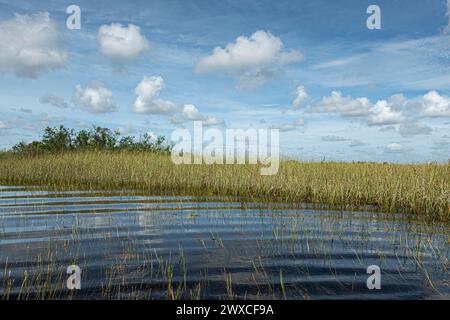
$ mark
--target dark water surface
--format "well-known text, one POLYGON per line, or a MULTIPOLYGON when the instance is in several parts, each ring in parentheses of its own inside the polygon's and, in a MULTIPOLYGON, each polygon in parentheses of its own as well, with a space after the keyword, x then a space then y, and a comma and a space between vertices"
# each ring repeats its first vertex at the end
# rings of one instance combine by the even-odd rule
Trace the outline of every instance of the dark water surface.
POLYGON ((2 186, 0 190, 0 298, 21 299, 47 298, 52 299, 80 298, 85 299, 225 299, 229 298, 250 299, 409 299, 450 298, 449 225, 428 226, 417 222, 409 222, 402 217, 364 212, 343 212, 303 209, 286 204, 248 203, 224 201, 218 198, 202 200, 191 197, 146 196, 130 192, 43 191, 39 189, 2 186), (74 263, 82 269, 81 290, 69 291, 66 287, 66 267, 74 263), (378 265, 381 270, 381 290, 368 290, 366 283, 368 276, 366 270, 369 265, 378 265))

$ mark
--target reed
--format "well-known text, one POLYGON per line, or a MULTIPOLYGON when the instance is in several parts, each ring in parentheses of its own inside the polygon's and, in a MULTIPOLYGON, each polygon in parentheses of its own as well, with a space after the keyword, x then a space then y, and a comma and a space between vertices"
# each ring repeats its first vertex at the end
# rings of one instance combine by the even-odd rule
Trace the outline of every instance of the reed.
POLYGON ((151 194, 207 196, 226 196, 243 198, 247 201, 274 201, 323 205, 330 208, 343 209, 361 208, 392 213, 406 213, 422 217, 434 221, 448 221, 450 217, 450 164, 396 164, 321 162, 314 163, 285 160, 281 161, 278 174, 271 176, 260 176, 259 165, 176 165, 171 162, 169 155, 147 152, 115 151, 68 151, 61 153, 45 153, 33 156, 16 155, 8 152, 0 153, 0 183, 4 185, 39 185, 61 189, 131 189, 151 194))

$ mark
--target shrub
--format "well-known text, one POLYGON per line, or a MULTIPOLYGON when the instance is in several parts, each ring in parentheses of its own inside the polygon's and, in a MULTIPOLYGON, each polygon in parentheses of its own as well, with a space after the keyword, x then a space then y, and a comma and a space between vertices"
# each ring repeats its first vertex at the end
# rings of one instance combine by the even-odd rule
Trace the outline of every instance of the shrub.
POLYGON ((46 127, 44 130, 42 141, 34 141, 30 143, 21 142, 13 146, 11 150, 14 154, 27 155, 34 155, 44 153, 57 153, 75 150, 97 150, 112 151, 116 150, 139 151, 162 153, 170 153, 172 146, 166 142, 165 137, 160 136, 155 139, 146 134, 140 139, 130 136, 121 137, 119 132, 115 132, 107 128, 99 127, 95 127, 90 130, 84 130, 76 131, 60 125, 56 127, 46 127))

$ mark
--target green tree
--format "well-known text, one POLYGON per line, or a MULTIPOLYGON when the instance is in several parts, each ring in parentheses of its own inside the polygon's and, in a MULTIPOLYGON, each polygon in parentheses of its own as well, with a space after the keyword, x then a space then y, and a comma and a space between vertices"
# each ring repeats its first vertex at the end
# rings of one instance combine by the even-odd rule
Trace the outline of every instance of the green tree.
POLYGON ((52 152, 64 151, 72 148, 72 140, 73 130, 66 129, 62 124, 58 127, 53 127, 55 128, 47 127, 45 128, 42 143, 45 149, 52 152))

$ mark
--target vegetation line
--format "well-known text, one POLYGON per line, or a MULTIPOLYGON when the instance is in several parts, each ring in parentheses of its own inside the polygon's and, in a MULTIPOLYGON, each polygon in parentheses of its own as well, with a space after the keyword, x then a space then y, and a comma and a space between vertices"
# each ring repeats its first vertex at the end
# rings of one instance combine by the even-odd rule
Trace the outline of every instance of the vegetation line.
POLYGON ((82 145, 76 143, 69 131, 62 127, 54 129, 47 128, 43 141, 33 143, 34 147, 24 144, 8 152, 0 153, 0 185, 39 185, 67 189, 132 189, 152 194, 207 196, 229 196, 262 201, 303 202, 327 205, 331 208, 337 208, 373 206, 386 213, 396 213, 403 212, 423 217, 432 221, 450 221, 450 164, 398 164, 325 162, 313 163, 285 160, 281 161, 278 174, 271 176, 260 176, 259 165, 174 165, 170 158, 170 148, 162 137, 152 142, 147 138, 135 142, 133 137, 126 139, 127 143, 121 146, 120 139, 111 140, 111 131, 95 129, 86 133, 87 137, 82 145), (61 132, 69 133, 61 139, 61 132), (106 133, 101 140, 99 132, 106 133), (98 141, 110 141, 104 144, 98 141))

